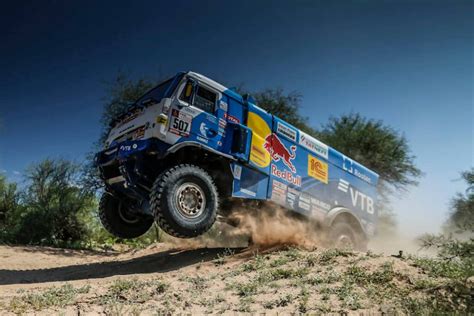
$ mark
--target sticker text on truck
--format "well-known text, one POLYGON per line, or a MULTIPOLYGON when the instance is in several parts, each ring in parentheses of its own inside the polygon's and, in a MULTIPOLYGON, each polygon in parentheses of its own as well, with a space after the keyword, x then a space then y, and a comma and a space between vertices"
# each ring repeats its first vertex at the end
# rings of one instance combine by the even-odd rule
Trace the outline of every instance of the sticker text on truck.
POLYGON ((328 158, 328 153, 329 149, 328 146, 318 140, 307 134, 303 132, 300 132, 299 140, 299 144, 303 147, 314 153, 315 153, 324 158, 327 160, 328 158))
POLYGON ((310 155, 308 155, 308 175, 326 184, 328 183, 328 164, 317 158, 310 155))
POLYGON ((170 126, 169 129, 170 132, 180 136, 185 136, 185 137, 189 136, 189 135, 191 128, 192 116, 184 113, 175 109, 172 109, 170 126))
POLYGON ((293 173, 286 170, 279 170, 277 166, 274 164, 271 165, 271 174, 287 182, 295 185, 299 187, 301 186, 301 176, 297 176, 293 175, 293 173))

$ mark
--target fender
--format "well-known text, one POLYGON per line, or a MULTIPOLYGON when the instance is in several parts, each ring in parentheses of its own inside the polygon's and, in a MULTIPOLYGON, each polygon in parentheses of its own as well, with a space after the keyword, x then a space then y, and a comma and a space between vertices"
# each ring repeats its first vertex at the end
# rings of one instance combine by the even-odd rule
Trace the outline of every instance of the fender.
POLYGON ((164 156, 166 157, 168 155, 172 153, 174 153, 183 148, 188 147, 197 147, 217 155, 236 161, 237 159, 231 155, 225 154, 214 149, 201 143, 193 141, 185 141, 176 144, 170 147, 166 152, 164 156))
POLYGON ((328 212, 326 216, 323 224, 327 227, 330 227, 333 223, 337 216, 343 214, 347 214, 351 216, 359 225, 363 232, 363 233, 367 235, 367 232, 365 227, 361 222, 358 216, 354 214, 354 212, 347 208, 341 207, 335 207, 328 212))

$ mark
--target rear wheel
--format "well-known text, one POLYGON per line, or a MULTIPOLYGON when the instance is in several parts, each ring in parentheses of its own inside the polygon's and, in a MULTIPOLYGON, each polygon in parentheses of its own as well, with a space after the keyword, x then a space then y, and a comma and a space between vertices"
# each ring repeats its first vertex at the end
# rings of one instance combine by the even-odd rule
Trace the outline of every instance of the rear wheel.
POLYGON ((211 176, 203 169, 193 165, 183 164, 170 168, 158 177, 154 184, 150 197, 151 207, 157 222, 164 231, 173 236, 183 238, 190 238, 198 236, 209 230, 215 221, 218 207, 218 195, 216 187, 211 176))
POLYGON ((336 248, 348 250, 353 250, 366 251, 367 247, 367 241, 364 237, 363 234, 349 224, 344 222, 335 222, 331 227, 328 236, 330 245, 336 248))
POLYGON ((125 202, 106 191, 101 198, 99 206, 99 215, 101 222, 107 231, 113 235, 120 238, 129 239, 138 237, 147 232, 153 223, 153 218, 131 212, 129 208, 125 202))

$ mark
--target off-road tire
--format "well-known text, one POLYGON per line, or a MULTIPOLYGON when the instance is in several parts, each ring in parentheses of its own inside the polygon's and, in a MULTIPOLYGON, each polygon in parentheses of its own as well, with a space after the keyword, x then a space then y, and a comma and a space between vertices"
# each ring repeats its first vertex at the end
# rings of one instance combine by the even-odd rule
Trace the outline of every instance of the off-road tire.
POLYGON ((338 248, 345 248, 347 250, 367 251, 367 239, 363 235, 363 234, 349 224, 350 223, 341 222, 335 222, 330 228, 328 234, 328 241, 330 246, 338 248), (337 242, 342 238, 346 238, 350 239, 351 245, 345 247, 337 242))
POLYGON ((148 217, 139 215, 133 215, 129 213, 125 214, 121 214, 121 207, 126 208, 126 204, 109 192, 105 192, 100 199, 99 210, 99 217, 102 224, 107 231, 118 238, 129 239, 136 238, 146 233, 154 222, 151 216, 148 217), (124 216, 127 216, 130 220, 126 221, 124 216))
POLYGON ((203 169, 197 166, 188 164, 181 164, 164 171, 155 181, 150 196, 150 205, 156 221, 163 230, 170 235, 181 238, 191 238, 201 235, 210 229, 216 220, 219 199, 217 189, 211 176, 203 169), (205 200, 205 205, 202 212, 196 218, 189 218, 183 215, 178 208, 178 190, 182 184, 190 183, 198 185, 202 190, 205 200))

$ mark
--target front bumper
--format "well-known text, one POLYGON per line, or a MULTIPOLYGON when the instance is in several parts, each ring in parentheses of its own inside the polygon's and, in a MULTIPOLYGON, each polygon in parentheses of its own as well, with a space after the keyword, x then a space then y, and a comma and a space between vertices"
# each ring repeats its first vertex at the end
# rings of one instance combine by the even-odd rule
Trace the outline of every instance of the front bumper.
POLYGON ((165 153, 168 146, 164 143, 157 139, 147 139, 145 140, 130 140, 119 143, 111 147, 96 154, 95 161, 95 166, 99 169, 100 175, 106 186, 135 198, 143 199, 148 197, 149 191, 152 185, 153 177, 154 172, 146 169, 150 166, 149 159, 159 160, 165 153))

